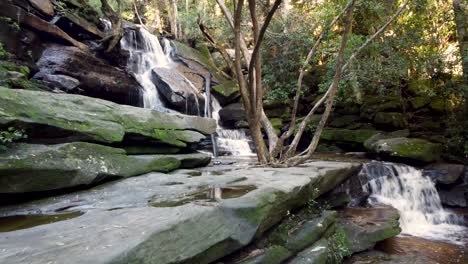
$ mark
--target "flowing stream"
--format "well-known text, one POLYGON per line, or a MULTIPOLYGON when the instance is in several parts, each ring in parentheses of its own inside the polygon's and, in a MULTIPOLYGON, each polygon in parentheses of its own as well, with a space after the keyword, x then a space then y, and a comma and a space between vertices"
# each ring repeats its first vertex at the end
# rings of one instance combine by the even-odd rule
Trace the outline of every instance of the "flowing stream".
POLYGON ((433 182, 429 178, 422 175, 422 171, 410 166, 381 162, 377 167, 375 162, 372 164, 365 164, 360 176, 364 176, 368 178, 368 183, 362 187, 371 194, 369 199, 371 203, 378 203, 390 205, 395 208, 400 212, 400 225, 403 234, 422 237, 430 239, 450 241, 456 243, 461 243, 460 239, 463 239, 461 235, 468 231, 462 224, 462 219, 442 207, 440 198, 433 182))
POLYGON ((157 37, 153 35, 143 28, 141 27, 136 30, 126 30, 121 42, 121 47, 129 52, 129 58, 127 66, 130 71, 134 73, 135 77, 143 88, 143 97, 144 107, 157 110, 157 111, 168 112, 169 110, 164 106, 151 77, 153 69, 159 67, 170 68, 174 64, 170 56, 170 50, 166 55, 157 37))
MULTIPOLYGON (((157 37, 146 30, 142 27, 139 27, 135 30, 126 30, 121 42, 121 47, 129 52, 129 58, 127 66, 130 71, 134 73, 137 80, 143 88, 143 95, 144 107, 164 112, 171 112, 173 111, 165 107, 158 93, 156 85, 152 82, 152 70, 156 68, 164 68, 175 69, 176 63, 171 59, 175 52, 169 40, 163 38, 162 45, 157 37)), ((219 114, 221 107, 218 101, 211 95, 212 117, 218 122, 217 135, 217 143, 219 148, 236 156, 249 156, 254 155, 249 145, 247 136, 243 130, 224 129, 219 124, 220 119, 219 114)), ((184 76, 180 74, 182 78, 196 94, 198 92, 196 87, 184 76)), ((199 116, 201 116, 199 103, 197 95, 195 98, 195 102, 197 106, 199 116)))

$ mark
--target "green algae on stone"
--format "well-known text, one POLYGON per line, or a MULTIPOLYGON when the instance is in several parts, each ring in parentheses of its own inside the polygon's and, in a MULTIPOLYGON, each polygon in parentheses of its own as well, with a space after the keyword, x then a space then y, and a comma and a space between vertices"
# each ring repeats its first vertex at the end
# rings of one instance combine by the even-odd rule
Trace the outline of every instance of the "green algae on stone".
POLYGON ((393 128, 400 129, 404 128, 408 126, 408 124, 405 117, 402 113, 392 112, 379 112, 375 114, 374 123, 378 125, 383 126, 388 129, 388 128, 392 129, 393 128))
POLYGON ((78 95, 66 94, 58 94, 34 91, 16 90, 0 88, 0 99, 3 103, 0 107, 0 125, 15 123, 27 126, 46 126, 57 130, 73 133, 84 140, 90 140, 107 143, 122 142, 125 136, 134 135, 148 139, 153 139, 165 144, 184 148, 189 143, 194 143, 204 138, 204 134, 213 134, 217 126, 214 120, 205 118, 163 113, 151 110, 117 104, 103 100, 78 95))
POLYGON ((101 181, 107 178, 122 178, 135 176, 154 171, 161 172, 173 171, 181 166, 181 161, 174 157, 168 157, 163 155, 133 156, 127 156, 124 150, 90 143, 79 142, 54 145, 20 144, 13 144, 7 151, 0 153, 0 193, 16 193, 33 192, 53 190, 91 184, 101 181))
POLYGON ((426 140, 415 138, 411 138, 400 137, 394 138, 382 139, 378 140, 373 143, 368 144, 368 151, 379 154, 395 158, 406 159, 419 162, 425 162, 425 163, 439 160, 442 154, 442 148, 440 144, 433 143, 426 140))
POLYGON ((368 130, 362 129, 358 130, 338 129, 324 129, 321 135, 321 139, 329 141, 340 142, 348 142, 362 144, 368 139, 373 136, 380 132, 376 130, 368 130))
POLYGON ((271 247, 264 250, 264 252, 257 256, 243 260, 244 261, 239 262, 239 264, 279 264, 284 263, 284 261, 291 257, 293 254, 285 248, 280 246, 275 245, 271 247))

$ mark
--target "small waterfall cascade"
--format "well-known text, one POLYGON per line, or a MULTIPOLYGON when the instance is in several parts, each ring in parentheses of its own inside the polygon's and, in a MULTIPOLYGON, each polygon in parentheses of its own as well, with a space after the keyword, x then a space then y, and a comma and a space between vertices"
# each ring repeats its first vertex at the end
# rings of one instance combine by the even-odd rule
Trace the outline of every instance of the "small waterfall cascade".
POLYGON ((222 128, 219 124, 220 119, 219 112, 221 110, 221 106, 217 100, 213 97, 211 101, 212 105, 213 118, 217 121, 218 125, 217 130, 217 143, 219 148, 225 150, 229 152, 234 156, 250 156, 255 155, 252 151, 249 144, 249 140, 245 132, 241 130, 228 129, 222 128))
POLYGON ((442 207, 439 195, 431 179, 422 175, 422 171, 410 166, 396 164, 383 162, 371 162, 375 164, 365 164, 359 176, 360 177, 367 177, 368 182, 362 188, 370 194, 369 200, 371 204, 377 203, 390 205, 395 208, 400 212, 400 225, 403 234, 416 236, 439 240, 447 240, 457 243, 457 234, 467 232, 466 228, 461 225, 462 221, 458 216, 447 211, 442 207))
POLYGON ((143 94, 144 107, 161 111, 166 112, 170 111, 164 106, 151 77, 153 68, 162 67, 169 68, 174 64, 170 56, 172 51, 168 51, 171 46, 169 41, 165 51, 161 45, 157 37, 150 33, 142 27, 140 27, 136 30, 127 30, 124 35, 121 41, 121 47, 129 52, 129 60, 127 66, 130 71, 134 73, 137 80, 144 89, 143 94))

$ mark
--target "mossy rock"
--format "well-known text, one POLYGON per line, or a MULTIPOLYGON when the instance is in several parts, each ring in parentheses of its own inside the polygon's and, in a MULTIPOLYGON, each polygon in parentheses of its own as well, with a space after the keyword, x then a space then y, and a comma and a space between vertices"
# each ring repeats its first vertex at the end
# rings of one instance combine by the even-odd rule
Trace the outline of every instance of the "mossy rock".
POLYGON ((438 113, 445 113, 447 110, 447 102, 444 98, 436 97, 437 98, 433 98, 429 104, 429 108, 435 112, 438 113))
POLYGON ((247 259, 243 261, 239 262, 239 264, 280 264, 292 256, 292 253, 285 248, 280 246, 273 246, 269 248, 264 250, 264 252, 257 256, 247 259))
POLYGON ((202 135, 214 133, 216 126, 215 120, 191 116, 163 113, 146 109, 122 105, 98 99, 78 95, 66 94, 59 94, 35 91, 15 90, 0 87, 0 99, 2 103, 0 111, 0 125, 7 126, 12 123, 29 128, 29 130, 34 131, 45 127, 49 129, 48 137, 63 137, 63 134, 84 140, 107 143, 118 143, 133 137, 143 140, 155 140, 162 144, 183 148, 189 144, 198 142, 206 136, 202 135))
POLYGON ((321 139, 334 142, 348 142, 362 144, 368 139, 377 134, 381 131, 373 130, 365 130, 361 129, 359 130, 337 129, 324 129, 321 135, 321 139))
POLYGON ((416 110, 421 108, 427 105, 431 102, 431 98, 427 96, 416 96, 418 97, 411 98, 409 101, 413 109, 416 110))
POLYGON ((434 91, 436 86, 435 82, 431 79, 420 79, 418 80, 413 80, 409 82, 408 86, 408 90, 412 95, 417 96, 422 95, 426 95, 434 91))
POLYGON ((218 100, 219 100, 222 105, 225 105, 230 103, 239 98, 240 94, 239 87, 236 81, 229 81, 212 87, 213 93, 218 100))
POLYGON ((289 262, 287 263, 292 264, 326 264, 329 262, 327 262, 329 251, 328 243, 327 239, 321 239, 312 245, 301 252, 289 262))
POLYGON ((347 127, 348 126, 355 123, 360 120, 360 117, 356 115, 343 115, 345 116, 341 116, 334 118, 332 118, 332 120, 329 125, 330 127, 339 128, 347 127))
POLYGON ((362 105, 360 114, 362 118, 366 118, 367 119, 372 120, 377 112, 390 112, 399 111, 403 109, 403 104, 400 98, 395 96, 379 96, 375 97, 370 97, 365 100, 362 105))
POLYGON ((390 238, 397 235, 401 232, 401 228, 399 226, 399 214, 397 210, 393 208, 385 206, 380 207, 366 208, 347 208, 342 211, 339 211, 339 226, 345 231, 348 243, 350 253, 354 253, 364 251, 373 248, 377 242, 390 238))
POLYGON ((154 156, 127 156, 124 150, 95 144, 79 142, 54 145, 18 144, 11 145, 5 152, 0 153, 0 193, 7 194, 44 191, 54 190, 92 184, 110 178, 123 178, 135 176, 154 171, 163 172, 173 171, 181 166, 181 161, 176 158, 158 155, 154 156))
POLYGON ((402 113, 392 112, 379 112, 375 114, 374 123, 383 129, 388 130, 401 129, 407 127, 408 125, 406 118, 402 113))
POLYGON ((400 138, 391 138, 378 140, 372 143, 367 146, 369 151, 380 155, 384 157, 388 157, 393 158, 400 160, 406 160, 416 162, 427 163, 435 161, 440 160, 442 152, 442 145, 434 143, 422 139, 412 138, 398 137, 400 138))

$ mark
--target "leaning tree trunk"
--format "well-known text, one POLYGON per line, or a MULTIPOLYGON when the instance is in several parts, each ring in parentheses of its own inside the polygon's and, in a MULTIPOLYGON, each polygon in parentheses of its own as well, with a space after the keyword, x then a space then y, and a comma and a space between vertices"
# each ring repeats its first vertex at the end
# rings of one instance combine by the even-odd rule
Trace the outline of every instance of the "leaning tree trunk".
POLYGON ((461 57, 462 59, 463 73, 465 85, 468 85, 468 2, 465 0, 453 0, 454 11, 455 15, 455 20, 457 28, 460 51, 461 57))

